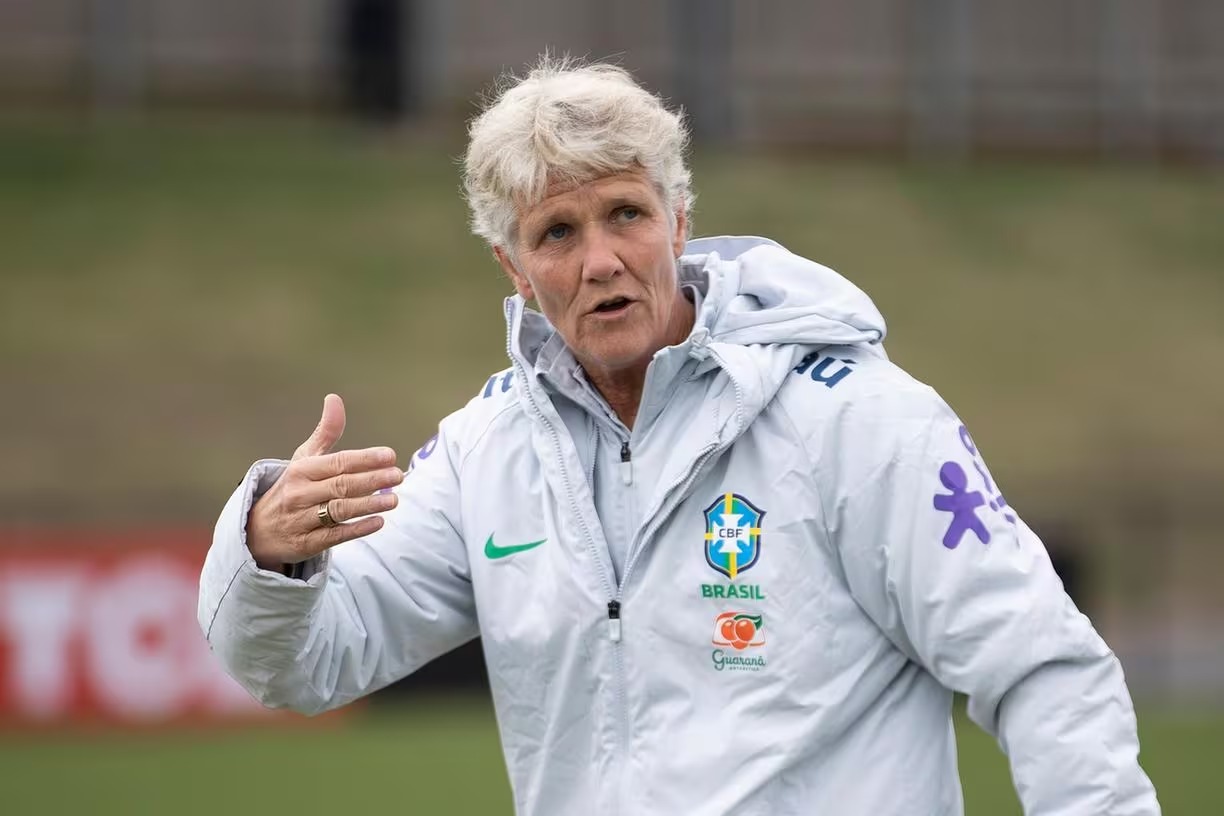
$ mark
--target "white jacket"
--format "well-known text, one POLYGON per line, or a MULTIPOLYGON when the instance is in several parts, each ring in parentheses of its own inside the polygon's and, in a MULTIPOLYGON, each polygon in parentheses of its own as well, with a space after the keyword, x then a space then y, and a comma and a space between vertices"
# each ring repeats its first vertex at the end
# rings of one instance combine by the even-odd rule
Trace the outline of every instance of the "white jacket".
POLYGON ((1136 723, 1119 662, 1063 591, 1040 541, 1005 502, 964 426, 936 393, 891 364, 883 353, 884 322, 866 295, 835 273, 759 238, 694 241, 680 264, 681 279, 700 305, 688 340, 655 355, 632 434, 606 408, 543 318, 514 297, 506 301, 511 369, 491 377, 416 455, 383 530, 315 559, 304 582, 257 569, 244 545, 246 512, 286 464, 268 459, 254 465, 222 513, 200 583, 199 623, 228 671, 264 704, 312 713, 334 708, 388 684, 480 634, 516 807, 519 814, 835 814, 839 816, 931 816, 963 813, 950 711, 953 690, 968 694, 970 717, 998 739, 1009 757, 1017 789, 1029 816, 1159 814, 1153 787, 1137 762, 1136 723))

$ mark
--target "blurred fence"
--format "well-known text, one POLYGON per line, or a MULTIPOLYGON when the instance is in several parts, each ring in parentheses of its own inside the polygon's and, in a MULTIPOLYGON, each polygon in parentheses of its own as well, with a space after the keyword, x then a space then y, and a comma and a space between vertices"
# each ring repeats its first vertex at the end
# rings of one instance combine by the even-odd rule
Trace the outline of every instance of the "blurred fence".
POLYGON ((1175 155, 1196 160, 1224 160, 1224 4, 1216 0, 898 0, 751 2, 680 0, 577 4, 563 0, 454 0, 10 0, 0 6, 0 100, 23 103, 78 102, 107 110, 186 101, 334 109, 344 98, 360 106, 374 91, 376 110, 460 119, 474 93, 505 68, 519 68, 545 49, 621 61, 651 86, 687 106, 702 139, 741 144, 806 144, 912 150, 957 155, 976 149, 1175 155))

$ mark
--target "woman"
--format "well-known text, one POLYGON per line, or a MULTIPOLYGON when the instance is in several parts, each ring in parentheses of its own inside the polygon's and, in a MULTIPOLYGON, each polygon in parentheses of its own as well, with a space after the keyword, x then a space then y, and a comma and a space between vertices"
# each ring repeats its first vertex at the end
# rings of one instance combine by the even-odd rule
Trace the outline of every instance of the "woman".
POLYGON ((319 426, 290 462, 265 460, 254 465, 223 512, 201 582, 200 622, 229 671, 265 704, 316 713, 370 693, 477 635, 482 637, 516 807, 521 814, 618 813, 956 814, 962 809, 950 715, 952 690, 969 694, 971 716, 1005 745, 1026 813, 1159 813, 1153 789, 1139 766, 1132 705, 1117 660, 1065 595, 1038 539, 1000 496, 967 430, 937 395, 889 362, 883 352, 884 322, 867 296, 839 275, 763 239, 687 240, 692 199, 682 119, 614 66, 547 62, 504 89, 471 126, 464 178, 476 233, 486 239, 517 292, 505 305, 511 368, 492 376, 468 405, 446 418, 403 475, 390 448, 329 453, 343 429, 343 403, 329 395, 319 426))

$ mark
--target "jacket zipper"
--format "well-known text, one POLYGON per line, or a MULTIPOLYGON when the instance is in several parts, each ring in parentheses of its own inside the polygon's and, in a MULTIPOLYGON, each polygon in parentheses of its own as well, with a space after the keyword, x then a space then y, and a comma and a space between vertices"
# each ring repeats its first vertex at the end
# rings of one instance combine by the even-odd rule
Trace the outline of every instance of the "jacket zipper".
POLYGON ((620 453, 620 459, 621 465, 620 470, 623 484, 627 486, 632 484, 632 472, 631 451, 630 446, 628 441, 623 441, 620 453))
MULTIPOLYGON (((513 353, 511 342, 511 332, 507 332, 506 346, 507 355, 520 379, 526 399, 531 408, 548 430, 571 510, 586 539, 587 548, 593 558, 601 585, 610 600, 607 605, 610 635, 613 645, 617 707, 621 714, 619 725, 619 741, 627 750, 629 728, 621 640, 621 611, 620 588, 614 586, 609 577, 597 545, 578 505, 564 460, 559 433, 553 423, 540 408, 531 391, 526 373, 521 363, 513 353)), ((614 803, 613 812, 619 812, 625 759, 618 757, 621 773, 620 779, 614 787, 614 803)), ((508 301, 505 310, 508 323, 512 325, 513 305, 508 301)))
MULTIPOLYGON (((628 703, 625 695, 624 666, 621 617, 622 595, 644 541, 653 535, 678 502, 675 497, 684 496, 693 482, 701 475, 707 462, 719 451, 729 446, 712 442, 703 449, 686 475, 678 479, 663 493, 659 505, 653 509, 650 526, 632 542, 623 574, 614 596, 607 604, 609 637, 613 645, 617 695, 621 716, 621 743, 627 750, 630 730, 628 703)), ((743 399, 739 384, 732 378, 736 396, 736 413, 742 422, 743 410, 743 399)), ((620 768, 621 775, 616 788, 617 808, 614 812, 619 812, 621 790, 624 784, 624 771, 626 767, 623 759, 620 768)), ((628 443, 622 444, 622 465, 628 462, 630 453, 628 443)))
POLYGON ((607 605, 609 625, 610 640, 614 643, 620 643, 621 637, 620 601, 614 599, 609 601, 607 605))
POLYGON ((601 435, 597 421, 592 421, 592 431, 590 439, 590 444, 591 452, 589 472, 587 474, 588 485, 594 490, 594 483, 599 449, 601 442, 601 435))

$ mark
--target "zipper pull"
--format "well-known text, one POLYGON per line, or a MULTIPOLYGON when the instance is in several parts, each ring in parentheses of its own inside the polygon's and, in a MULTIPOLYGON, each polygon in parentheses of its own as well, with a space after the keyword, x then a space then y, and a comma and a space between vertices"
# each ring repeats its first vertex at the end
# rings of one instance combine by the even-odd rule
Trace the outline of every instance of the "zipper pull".
POLYGON ((617 643, 621 641, 621 626, 620 609, 621 605, 618 600, 610 600, 607 605, 608 613, 610 636, 612 642, 617 643))
POLYGON ((626 485, 632 485, 632 472, 631 451, 628 441, 624 441, 622 445, 620 453, 622 482, 626 485))

